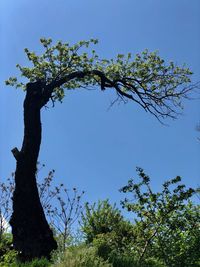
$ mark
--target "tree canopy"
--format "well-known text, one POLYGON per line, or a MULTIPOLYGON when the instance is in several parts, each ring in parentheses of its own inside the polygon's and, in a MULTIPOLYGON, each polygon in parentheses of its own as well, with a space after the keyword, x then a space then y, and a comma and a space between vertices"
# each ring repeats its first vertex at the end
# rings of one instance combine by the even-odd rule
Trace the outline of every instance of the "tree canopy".
MULTIPOLYGON (((192 90, 194 86, 190 85, 192 72, 184 64, 181 68, 172 62, 166 63, 158 54, 158 52, 150 52, 146 49, 140 54, 136 54, 135 59, 130 52, 126 55, 122 54, 118 54, 115 59, 101 59, 93 48, 88 51, 90 47, 97 44, 99 40, 93 39, 86 41, 81 41, 73 45, 59 41, 53 45, 52 39, 41 38, 40 41, 44 49, 43 55, 38 55, 34 52, 29 51, 26 47, 25 52, 29 60, 32 64, 32 67, 24 67, 18 64, 15 66, 21 71, 21 76, 27 78, 30 83, 39 82, 42 86, 43 90, 41 100, 41 106, 45 106, 50 98, 53 102, 58 101, 62 102, 67 90, 79 88, 84 88, 92 86, 100 86, 101 90, 110 89, 115 89, 117 95, 115 101, 125 101, 132 100, 138 104, 145 110, 156 116, 159 120, 166 117, 177 118, 178 110, 182 109, 182 98, 188 98, 188 92, 192 90)), ((7 85, 15 86, 26 90, 27 86, 24 79, 19 80, 15 77, 10 77, 6 82, 7 85)))

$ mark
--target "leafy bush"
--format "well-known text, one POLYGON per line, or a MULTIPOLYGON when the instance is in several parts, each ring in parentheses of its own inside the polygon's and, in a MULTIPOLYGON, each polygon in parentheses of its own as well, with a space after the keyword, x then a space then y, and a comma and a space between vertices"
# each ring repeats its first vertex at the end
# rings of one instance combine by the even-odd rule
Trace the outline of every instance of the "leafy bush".
POLYGON ((94 247, 86 246, 76 246, 74 247, 73 247, 66 249, 66 252, 64 256, 60 261, 60 262, 54 264, 52 267, 112 267, 112 265, 105 261, 100 257, 98 256, 95 248, 94 247))
POLYGON ((7 267, 11 266, 12 263, 15 262, 16 256, 17 256, 17 252, 13 249, 12 244, 12 235, 9 233, 5 233, 1 235, 0 244, 0 267, 7 267))
POLYGON ((179 176, 164 183, 162 191, 154 193, 150 185, 150 179, 140 167, 138 171, 141 182, 137 183, 133 180, 130 180, 127 185, 122 188, 121 191, 132 196, 130 201, 127 197, 122 202, 122 207, 127 209, 129 212, 133 212, 137 217, 135 220, 135 228, 137 232, 134 244, 134 249, 138 255, 138 263, 142 264, 142 263, 151 258, 155 258, 165 263, 165 266, 170 267, 187 267, 198 266, 197 264, 200 258, 200 220, 199 205, 194 205, 190 200, 190 199, 196 191, 192 188, 186 189, 186 185, 180 184, 181 180, 179 176))
POLYGON ((15 264, 17 255, 17 252, 14 250, 10 250, 8 251, 2 256, 0 264, 0 267, 8 267, 12 266, 14 267, 16 266, 20 266, 15 264))
POLYGON ((9 221, 12 210, 11 196, 12 196, 14 189, 14 181, 13 176, 14 178, 14 173, 12 173, 10 177, 5 181, 7 182, 0 182, 0 240, 1 240, 3 235, 8 232, 9 228, 9 224, 8 221, 9 221))
POLYGON ((116 205, 112 206, 107 199, 106 201, 101 201, 92 205, 86 204, 85 208, 86 208, 85 214, 82 215, 82 230, 86 238, 86 242, 89 243, 97 249, 97 254, 105 260, 107 260, 115 266, 127 266, 125 267, 133 266, 134 260, 134 255, 131 249, 131 245, 134 240, 134 228, 132 224, 128 221, 124 219, 116 205), (129 255, 128 256, 127 251, 130 251, 129 255))
MULTIPOLYGON (((133 228, 130 222, 124 219, 120 211, 116 206, 117 205, 112 206, 107 199, 103 201, 100 201, 96 204, 90 205, 86 202, 85 209, 85 214, 82 213, 82 221, 81 230, 82 230, 87 243, 90 243, 100 235, 105 234, 109 234, 111 233, 117 237, 119 246, 119 242, 123 243, 129 237, 131 232, 133 228)), ((123 248, 123 244, 122 245, 123 248)))
POLYGON ((81 228, 84 234, 87 243, 91 243, 96 237, 96 235, 109 233, 116 229, 120 223, 123 219, 122 215, 121 215, 119 210, 118 210, 114 204, 114 206, 110 205, 108 200, 103 200, 105 201, 100 201, 91 205, 88 203, 85 204, 85 213, 82 213, 82 226, 81 228))
POLYGON ((12 235, 9 233, 5 233, 7 234, 3 234, 1 239, 0 242, 0 267, 46 267, 50 265, 50 262, 46 259, 36 259, 30 262, 22 263, 20 263, 17 259, 17 251, 14 250, 12 244, 12 235))
POLYGON ((16 261, 12 264, 4 267, 46 267, 50 266, 51 263, 45 258, 40 258, 42 259, 35 259, 30 262, 21 263, 21 262, 16 261))

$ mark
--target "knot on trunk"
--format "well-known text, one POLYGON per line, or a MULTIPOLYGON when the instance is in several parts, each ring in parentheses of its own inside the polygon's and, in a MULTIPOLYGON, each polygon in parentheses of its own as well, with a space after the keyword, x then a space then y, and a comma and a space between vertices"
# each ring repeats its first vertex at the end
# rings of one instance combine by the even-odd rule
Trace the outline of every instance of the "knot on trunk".
POLYGON ((11 150, 11 151, 16 160, 18 160, 20 156, 20 152, 17 147, 16 147, 11 150))

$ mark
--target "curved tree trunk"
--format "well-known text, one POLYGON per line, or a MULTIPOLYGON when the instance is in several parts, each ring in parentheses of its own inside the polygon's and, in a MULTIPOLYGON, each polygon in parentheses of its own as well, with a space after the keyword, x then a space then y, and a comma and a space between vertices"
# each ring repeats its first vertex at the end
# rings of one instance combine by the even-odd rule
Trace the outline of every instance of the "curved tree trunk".
POLYGON ((10 222, 12 229, 14 248, 20 253, 19 256, 22 260, 29 260, 38 257, 49 257, 51 251, 57 248, 57 244, 53 237, 53 234, 46 220, 43 209, 40 202, 36 180, 36 170, 41 141, 41 122, 40 117, 42 94, 42 86, 37 82, 35 83, 28 83, 26 95, 24 102, 24 138, 22 148, 20 152, 15 148, 12 152, 17 162, 15 176, 15 189, 13 197, 13 213, 11 217, 10 222))

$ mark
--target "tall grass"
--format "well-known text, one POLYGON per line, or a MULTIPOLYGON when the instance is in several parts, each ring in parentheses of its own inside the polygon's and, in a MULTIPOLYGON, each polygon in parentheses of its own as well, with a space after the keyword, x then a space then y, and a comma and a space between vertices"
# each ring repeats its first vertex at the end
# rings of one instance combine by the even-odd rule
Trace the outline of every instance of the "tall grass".
POLYGON ((68 248, 66 251, 62 256, 63 257, 58 257, 57 263, 56 263, 50 266, 53 267, 112 267, 112 264, 110 264, 102 259, 103 258, 98 257, 96 253, 96 249, 93 247, 81 247, 76 246, 78 247, 68 248))

